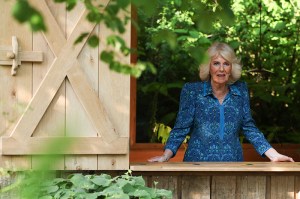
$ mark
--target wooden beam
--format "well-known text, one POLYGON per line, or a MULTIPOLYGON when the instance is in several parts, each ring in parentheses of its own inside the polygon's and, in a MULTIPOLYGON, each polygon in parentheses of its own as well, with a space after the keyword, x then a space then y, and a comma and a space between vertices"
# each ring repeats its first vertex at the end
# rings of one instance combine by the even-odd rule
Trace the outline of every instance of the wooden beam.
POLYGON ((31 137, 26 140, 17 140, 11 137, 2 137, 2 146, 3 144, 2 153, 4 155, 25 155, 29 154, 33 155, 52 154, 84 154, 88 155, 99 154, 127 154, 129 151, 129 147, 128 138, 119 138, 110 143, 105 142, 102 137, 31 137))
POLYGON ((98 135, 102 137, 105 141, 109 143, 118 138, 118 135, 113 125, 110 120, 104 107, 95 92, 91 87, 86 78, 82 75, 83 73, 80 68, 79 64, 75 64, 68 72, 67 75, 72 86, 80 102, 86 111, 86 113, 89 117, 98 132, 98 135))
POLYGON ((300 162, 212 162, 214 163, 206 162, 195 162, 189 163, 183 162, 177 163, 169 162, 167 163, 135 163, 131 164, 130 169, 134 171, 206 171, 229 172, 300 172, 300 162))

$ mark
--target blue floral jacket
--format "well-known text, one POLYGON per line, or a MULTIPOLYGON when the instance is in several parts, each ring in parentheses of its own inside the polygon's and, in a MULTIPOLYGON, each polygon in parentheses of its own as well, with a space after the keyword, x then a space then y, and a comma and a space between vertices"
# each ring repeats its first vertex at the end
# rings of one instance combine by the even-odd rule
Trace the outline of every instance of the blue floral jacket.
POLYGON ((186 83, 181 91, 179 111, 177 117, 174 127, 166 144, 165 149, 170 149, 174 156, 188 133, 192 134, 191 135, 184 158, 184 161, 243 161, 243 154, 241 145, 239 139, 239 133, 243 132, 245 136, 251 143, 259 154, 264 156, 264 152, 271 148, 271 146, 256 126, 251 114, 248 90, 246 83, 238 81, 233 84, 229 85, 229 91, 221 105, 217 98, 213 95, 210 81, 204 82, 186 83))

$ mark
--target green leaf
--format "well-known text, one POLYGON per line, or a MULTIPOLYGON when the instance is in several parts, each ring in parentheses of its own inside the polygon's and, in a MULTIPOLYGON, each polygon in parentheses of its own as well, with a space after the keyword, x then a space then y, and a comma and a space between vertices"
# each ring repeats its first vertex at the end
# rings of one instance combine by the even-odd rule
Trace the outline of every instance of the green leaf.
POLYGON ((122 188, 118 187, 116 184, 112 184, 114 185, 108 187, 103 190, 103 193, 108 195, 111 196, 117 195, 124 194, 122 188))
POLYGON ((182 0, 174 0, 175 5, 180 6, 182 5, 182 0))
POLYGON ((15 19, 21 23, 29 23, 30 26, 32 31, 36 32, 37 31, 46 31, 46 26, 45 26, 43 18, 39 11, 38 12, 35 8, 31 7, 27 1, 28 0, 18 0, 15 4, 12 9, 12 14, 15 18, 15 19))
POLYGON ((85 177, 81 174, 74 174, 70 179, 70 180, 74 185, 75 186, 79 188, 85 189, 89 190, 87 189, 93 189, 95 188, 95 184, 90 181, 91 180, 85 177))
POLYGON ((112 182, 112 181, 109 175, 103 175, 103 174, 99 176, 95 176, 91 178, 91 181, 97 185, 103 187, 108 187, 112 182))
POLYGON ((171 49, 175 49, 175 48, 177 45, 177 38, 176 34, 169 30, 165 29, 163 30, 161 30, 154 35, 153 37, 153 41, 155 45, 159 45, 158 44, 163 42, 167 42, 171 49))
POLYGON ((189 50, 191 57, 192 57, 196 60, 198 64, 201 64, 204 60, 205 62, 206 56, 205 51, 206 51, 203 47, 199 46, 197 47, 191 47, 189 50))
POLYGON ((99 23, 103 20, 103 14, 100 13, 96 11, 91 11, 87 14, 86 18, 87 16, 88 21, 92 22, 99 23))
POLYGON ((84 39, 90 34, 88 33, 81 33, 81 35, 75 40, 74 44, 77 44, 83 41, 83 39, 84 39))
POLYGON ((194 30, 190 31, 189 32, 190 36, 194 38, 199 38, 199 32, 197 31, 192 31, 194 30))
POLYGON ((142 186, 145 186, 145 181, 142 176, 133 176, 132 178, 135 182, 134 186, 135 185, 142 186))
POLYGON ((77 0, 67 0, 67 7, 66 7, 68 11, 70 11, 76 6, 77 2, 77 0))
POLYGON ((88 40, 89 47, 90 46, 94 48, 96 48, 99 44, 99 37, 95 35, 92 35, 88 40))
POLYGON ((132 196, 145 199, 151 199, 151 197, 150 193, 149 193, 145 190, 140 190, 139 189, 135 190, 132 194, 132 196))
POLYGON ((163 189, 158 189, 156 193, 157 193, 158 198, 159 198, 162 197, 160 198, 172 199, 173 198, 172 193, 171 191, 163 189))
POLYGON ((158 6, 158 2, 160 1, 157 0, 131 0, 132 4, 136 6, 139 10, 143 11, 144 14, 149 17, 153 15, 155 12, 158 6))
POLYGON ((282 30, 286 27, 286 23, 282 21, 278 21, 280 22, 277 22, 274 28, 275 30, 280 31, 278 30, 282 30))
POLYGON ((112 63, 114 58, 114 56, 113 52, 109 51, 102 51, 101 55, 100 56, 101 60, 107 63, 112 63))
POLYGON ((117 0, 117 3, 120 8, 124 8, 123 9, 128 7, 130 3, 130 0, 117 0))
POLYGON ((55 186, 48 186, 42 189, 42 191, 47 193, 48 194, 56 192, 59 188, 56 184, 55 186))
POLYGON ((20 22, 22 23, 28 21, 32 14, 32 9, 28 3, 27 1, 23 0, 18 0, 15 4, 12 9, 12 13, 15 18, 20 22))

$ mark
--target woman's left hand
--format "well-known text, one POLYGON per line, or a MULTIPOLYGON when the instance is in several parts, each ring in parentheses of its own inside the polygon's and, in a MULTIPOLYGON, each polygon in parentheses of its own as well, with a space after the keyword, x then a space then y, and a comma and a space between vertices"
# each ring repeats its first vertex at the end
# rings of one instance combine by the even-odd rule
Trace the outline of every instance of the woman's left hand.
POLYGON ((294 160, 290 157, 280 154, 279 155, 272 158, 271 161, 274 162, 294 162, 294 160))
POLYGON ((294 162, 294 160, 290 157, 283 155, 279 153, 273 148, 270 149, 265 152, 265 155, 273 162, 294 162))

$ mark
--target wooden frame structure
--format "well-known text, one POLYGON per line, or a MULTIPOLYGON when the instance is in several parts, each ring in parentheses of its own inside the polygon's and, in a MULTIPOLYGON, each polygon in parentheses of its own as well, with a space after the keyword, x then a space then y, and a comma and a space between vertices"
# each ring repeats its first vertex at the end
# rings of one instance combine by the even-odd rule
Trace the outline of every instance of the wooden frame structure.
MULTIPOLYGON (((0 5, 2 27, 0 33, 0 46, 10 45, 12 36, 16 37, 22 50, 43 52, 43 61, 39 63, 22 63, 16 75, 12 77, 8 72, 9 67, 1 66, 0 70, 2 87, 0 92, 1 100, 10 106, 0 106, 0 111, 8 114, 0 116, 1 127, 0 160, 1 165, 8 165, 26 169, 35 168, 36 163, 41 155, 50 154, 62 154, 61 160, 55 168, 59 170, 70 169, 86 169, 90 170, 107 169, 129 169, 129 140, 130 76, 118 74, 110 70, 107 65, 99 60, 100 51, 108 48, 105 42, 107 37, 113 34, 103 23, 98 25, 89 23, 86 18, 88 12, 81 2, 71 12, 67 12, 65 5, 45 0, 30 0, 31 5, 42 11, 45 22, 49 28, 47 32, 34 34, 26 27, 17 23, 12 17, 10 11, 14 2, 2 1, 0 5), (100 44, 98 48, 93 49, 86 44, 87 38, 74 46, 75 41, 83 32, 92 35, 97 35, 100 39, 100 44), (17 113, 12 107, 22 104, 27 108, 17 113), (49 150, 44 147, 49 145, 53 147, 49 150), (65 144, 69 147, 60 147, 65 144), (10 100, 11 96, 16 100, 10 100)), ((127 31, 121 35, 130 46, 130 24, 128 24, 127 31)), ((104 9, 111 2, 108 0, 99 0, 104 9)), ((119 55, 119 59, 130 64, 130 58, 119 55)))
POLYGON ((300 163, 284 163, 254 162, 209 163, 205 162, 198 163, 135 163, 131 164, 131 169, 135 175, 142 175, 149 186, 153 186, 154 182, 158 182, 157 187, 173 191, 173 199, 247 199, 300 199, 300 163))

